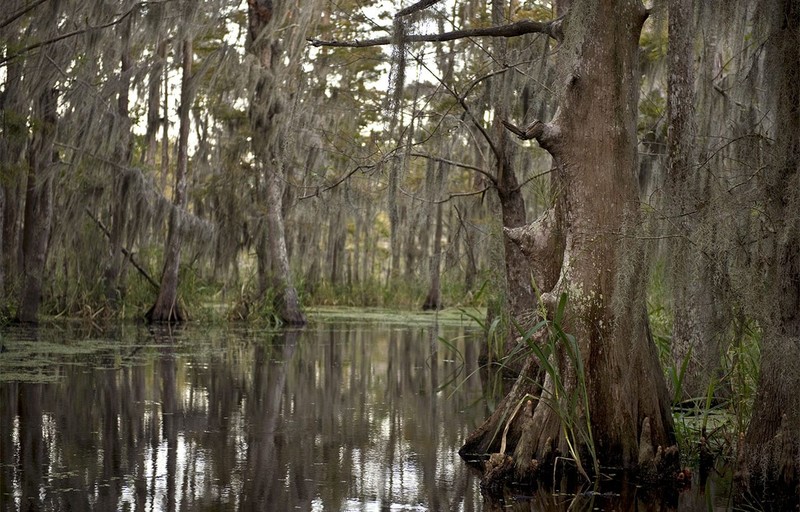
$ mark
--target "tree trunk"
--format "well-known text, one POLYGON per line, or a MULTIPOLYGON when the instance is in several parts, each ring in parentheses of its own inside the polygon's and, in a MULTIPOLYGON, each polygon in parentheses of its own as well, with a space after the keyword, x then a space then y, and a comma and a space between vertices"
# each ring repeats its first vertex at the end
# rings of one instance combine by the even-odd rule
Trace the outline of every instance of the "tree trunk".
POLYGON ((179 129, 178 152, 175 174, 175 188, 172 209, 170 213, 168 234, 165 248, 164 265, 158 297, 154 305, 146 315, 148 322, 183 322, 186 318, 178 303, 178 279, 182 241, 182 216, 187 204, 186 190, 188 166, 188 140, 190 125, 189 115, 193 99, 192 74, 193 46, 191 37, 187 35, 182 44, 182 68, 181 101, 179 108, 179 129))
POLYGON ((478 267, 476 253, 477 251, 475 239, 473 235, 473 230, 470 224, 471 202, 465 202, 464 214, 463 218, 459 213, 458 217, 463 233, 462 237, 466 259, 466 267, 464 279, 465 288, 470 294, 476 285, 476 280, 478 276, 478 267))
POLYGON ((266 191, 266 215, 268 235, 268 248, 272 265, 271 280, 276 289, 276 310, 283 322, 292 325, 302 325, 307 322, 300 306, 298 295, 292 281, 286 243, 284 220, 282 210, 284 169, 280 154, 282 138, 278 132, 281 128, 276 125, 276 117, 283 109, 276 73, 280 72, 281 49, 274 35, 267 33, 273 14, 273 3, 268 0, 248 0, 249 35, 247 51, 258 59, 260 75, 250 105, 250 121, 253 132, 253 149, 257 164, 264 170, 266 191))
MULTIPOLYGON (((492 80, 493 89, 492 93, 494 114, 493 125, 496 165, 495 173, 497 190, 502 212, 502 224, 504 229, 517 228, 526 225, 526 207, 514 167, 514 155, 517 147, 511 140, 510 134, 503 128, 502 121, 508 118, 510 106, 505 103, 512 97, 515 73, 506 73, 492 80)), ((503 244, 506 278, 506 301, 512 322, 524 325, 529 323, 537 307, 537 299, 533 292, 531 277, 531 264, 517 245, 508 236, 503 236, 503 244)), ((506 1, 492 1, 492 20, 497 25, 503 24, 506 19, 506 1)), ((516 344, 518 329, 510 323, 501 356, 509 355, 516 344)), ((495 41, 495 51, 502 62, 507 57, 507 43, 503 38, 495 41)))
POLYGON ((278 287, 277 302, 278 314, 284 322, 290 325, 302 325, 306 323, 305 316, 301 309, 298 296, 291 279, 291 273, 285 241, 285 235, 283 218, 281 214, 281 204, 282 182, 276 170, 267 173, 267 217, 269 233, 268 243, 273 264, 273 277, 278 287))
POLYGON ((165 192, 167 184, 167 179, 169 172, 169 161, 170 157, 169 140, 169 119, 170 115, 169 108, 169 70, 166 59, 166 46, 165 49, 163 70, 163 102, 162 106, 163 110, 161 158, 160 166, 161 174, 161 190, 165 192))
POLYGON ((718 296, 719 288, 714 278, 716 272, 714 262, 703 247, 708 241, 691 239, 704 215, 703 205, 708 203, 708 188, 704 186, 700 170, 696 170, 696 143, 694 77, 694 0, 671 0, 669 7, 668 94, 667 116, 669 125, 667 147, 668 157, 664 201, 668 217, 664 232, 673 232, 677 229, 681 236, 671 239, 670 250, 669 277, 671 284, 674 317, 671 350, 674 368, 685 368, 680 381, 680 389, 672 389, 673 395, 682 400, 704 398, 718 375, 722 337, 726 330, 726 324, 718 296))
MULTIPOLYGON (((0 260, 0 315, 5 315, 7 310, 8 303, 6 295, 5 276, 5 265, 0 260)), ((0 255, 3 255, 3 260, 5 254, 4 250, 3 235, 3 231, 2 227, 4 223, 4 216, 6 200, 5 187, 0 184, 0 255)))
POLYGON ((331 285, 335 286, 340 284, 342 280, 342 273, 344 254, 344 245, 343 238, 345 234, 342 211, 342 208, 336 208, 335 213, 329 212, 328 246, 329 280, 331 285))
POLYGON ((157 57, 149 73, 148 86, 147 115, 147 121, 144 145, 144 150, 141 155, 141 162, 147 166, 155 169, 157 146, 157 136, 158 130, 161 120, 160 89, 163 71, 165 67, 167 46, 166 41, 161 40, 158 44, 156 53, 157 57))
POLYGON ((775 124, 774 141, 767 159, 764 198, 768 227, 763 248, 766 272, 755 274, 764 291, 759 318, 763 331, 761 354, 761 370, 753 414, 741 449, 739 481, 745 489, 762 500, 767 510, 796 510, 800 505, 800 374, 800 221, 797 192, 800 188, 800 4, 791 0, 773 0, 769 18, 770 35, 766 47, 766 86, 774 100, 775 124))
MULTIPOLYGON (((648 478, 670 478, 677 467, 677 454, 668 394, 654 344, 649 335, 645 299, 646 269, 643 249, 635 237, 640 224, 637 180, 638 40, 647 12, 638 0, 574 0, 563 25, 564 35, 560 51, 560 107, 551 123, 534 123, 528 131, 552 156, 564 185, 565 250, 558 283, 540 299, 552 320, 563 293, 568 300, 560 327, 575 337, 580 356, 567 357, 563 344, 551 362, 558 366, 558 374, 548 374, 537 406, 528 405, 515 416, 507 437, 506 453, 514 453, 518 474, 527 475, 552 466, 556 456, 576 455, 584 459, 595 453, 597 464, 640 470, 648 478), (579 393, 585 384, 585 406, 568 403, 563 392, 556 395, 557 378, 567 394, 579 393), (567 424, 553 405, 558 403, 576 422, 567 424), (579 358, 583 370, 574 365, 579 358)), ((534 370, 531 355, 514 388, 486 423, 468 438, 460 453, 499 453, 501 432, 512 411, 520 408, 534 370)), ((534 238, 520 241, 534 248, 540 245, 534 238)))
MULTIPOLYGON (((17 216, 18 206, 17 184, 22 176, 20 165, 27 131, 25 124, 26 115, 24 111, 21 87, 22 81, 22 59, 14 59, 6 64, 5 88, 0 97, 0 110, 2 134, 0 138, 0 172, 3 177, 0 187, 0 297, 0 312, 9 305, 11 288, 15 280, 18 244, 17 216)), ((10 41, 5 50, 8 52, 12 41, 10 41)), ((8 33, 13 34, 13 30, 8 33)))
POLYGON ((23 286, 21 292, 18 314, 18 319, 23 322, 36 322, 41 302, 45 265, 53 214, 53 190, 54 168, 57 160, 54 156, 54 145, 56 134, 58 90, 46 86, 40 93, 35 110, 35 115, 41 119, 41 126, 34 134, 29 151, 29 162, 23 240, 23 286))
POLYGON ((110 170, 114 177, 112 217, 110 243, 110 257, 105 270, 105 277, 106 299, 112 306, 122 299, 122 291, 119 287, 119 281, 124 263, 123 245, 127 239, 128 219, 129 177, 129 166, 131 162, 132 147, 131 140, 131 121, 129 115, 129 98, 131 61, 130 50, 131 20, 127 19, 122 28, 122 37, 123 43, 120 70, 120 78, 117 109, 117 114, 113 120, 109 130, 117 136, 113 163, 110 170))
MULTIPOLYGON (((436 210, 434 239, 433 248, 430 265, 430 278, 431 282, 429 291, 425 300, 422 306, 422 310, 438 310, 443 308, 440 286, 442 242, 441 241, 443 233, 443 205, 439 201, 435 206, 436 210)), ((432 199, 438 199, 436 192, 442 189, 444 178, 444 163, 440 163, 437 173, 434 187, 430 195, 432 199)))

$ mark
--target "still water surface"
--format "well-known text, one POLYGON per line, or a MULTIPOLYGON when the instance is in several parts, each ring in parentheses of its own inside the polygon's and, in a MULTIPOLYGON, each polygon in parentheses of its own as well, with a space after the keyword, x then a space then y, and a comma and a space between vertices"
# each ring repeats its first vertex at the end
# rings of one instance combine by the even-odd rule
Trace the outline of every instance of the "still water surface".
POLYGON ((319 511, 625 510, 727 510, 712 487, 706 486, 677 498, 639 497, 634 486, 605 490, 519 496, 505 503, 484 503, 476 475, 456 454, 465 437, 489 412, 476 362, 481 342, 468 325, 416 325, 341 322, 317 324, 299 332, 278 332, 248 328, 190 327, 169 331, 129 325, 101 332, 60 325, 31 329, 15 328, 2 332, 6 352, 0 354, 0 510, 193 511, 319 511))
POLYGON ((296 332, 191 327, 171 332, 130 325, 109 333, 82 333, 62 326, 6 332, 0 388, 1 471, 0 495, 4 510, 425 510, 475 510, 480 500, 475 478, 456 453, 461 441, 485 414, 480 379, 474 372, 478 347, 461 326, 440 327, 438 334, 453 341, 453 348, 440 343, 428 328, 393 325, 358 325, 338 323, 320 325, 296 332), (460 385, 443 386, 454 376, 460 385), (7 377, 28 380, 8 382, 7 377))

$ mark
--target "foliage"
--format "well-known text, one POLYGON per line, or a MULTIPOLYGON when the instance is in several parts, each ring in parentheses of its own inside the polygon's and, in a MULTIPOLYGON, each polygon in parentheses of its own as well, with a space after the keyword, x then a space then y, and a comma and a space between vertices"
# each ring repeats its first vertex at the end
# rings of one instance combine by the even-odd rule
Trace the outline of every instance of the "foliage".
POLYGON ((590 465, 595 476, 600 474, 599 463, 592 428, 587 386, 587 376, 578 340, 572 335, 565 332, 562 328, 568 295, 564 292, 559 299, 558 305, 551 320, 544 319, 522 334, 522 339, 548 377, 538 399, 544 402, 554 411, 561 421, 562 433, 570 454, 580 473, 590 481, 585 466, 586 462, 590 465), (544 337, 537 334, 544 329, 544 337), (565 361, 567 365, 562 365, 558 361, 565 361))
POLYGON ((666 286, 663 262, 655 264, 649 287, 648 302, 649 320, 654 341, 658 349, 663 370, 673 396, 673 416, 683 464, 692 466, 700 463, 701 447, 715 456, 721 456, 730 461, 734 461, 739 443, 739 435, 744 432, 751 417, 760 367, 759 354, 761 335, 757 325, 753 321, 740 316, 722 344, 729 348, 721 355, 720 368, 722 377, 711 379, 704 395, 682 401, 682 385, 691 351, 679 362, 672 358, 671 347, 672 317, 667 303, 669 296, 666 286))

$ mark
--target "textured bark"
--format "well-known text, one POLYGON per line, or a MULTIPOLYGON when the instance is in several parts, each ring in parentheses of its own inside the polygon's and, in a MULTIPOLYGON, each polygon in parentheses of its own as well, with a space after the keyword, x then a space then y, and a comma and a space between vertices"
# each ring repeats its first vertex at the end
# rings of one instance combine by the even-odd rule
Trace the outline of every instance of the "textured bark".
MULTIPOLYGON (((564 39, 559 52, 561 77, 560 108, 552 122, 536 130, 538 143, 552 154, 564 185, 564 217, 565 251, 558 283, 540 298, 551 316, 559 297, 565 292, 569 297, 562 328, 576 337, 585 369, 588 410, 581 407, 571 409, 579 422, 590 420, 596 453, 600 464, 639 470, 649 478, 672 477, 671 471, 678 468, 676 448, 670 448, 670 458, 663 455, 675 442, 668 395, 654 344, 649 335, 644 294, 646 279, 643 252, 635 237, 639 224, 637 178, 638 164, 636 126, 639 79, 638 66, 638 38, 647 12, 638 0, 603 2, 596 0, 575 0, 564 22, 564 39)), ((515 446, 509 435, 507 451, 528 454, 539 468, 551 467, 556 455, 569 455, 561 418, 545 400, 539 400, 529 419, 523 414, 514 420, 516 432, 525 432, 526 446, 515 446)), ((498 435, 502 425, 494 416, 462 447, 462 452, 498 452, 498 435)), ((562 354, 555 359, 567 390, 577 390, 576 372, 568 366, 569 359, 562 354)), ((554 396, 552 378, 546 378, 542 396, 554 396)), ((587 454, 587 445, 582 442, 574 450, 580 454, 587 454)), ((524 372, 514 388, 524 388, 524 372)))
MULTIPOLYGON (((441 260, 443 228, 443 207, 441 201, 435 205, 436 210, 433 249, 430 261, 430 288, 422 307, 423 310, 438 310, 443 308, 440 289, 441 273, 441 260)), ((440 162, 433 190, 436 191, 441 190, 444 177, 444 164, 440 162)))
MULTIPOLYGON (((18 203, 17 185, 22 174, 19 164, 22 156, 26 135, 25 116, 23 112, 21 88, 22 68, 20 60, 13 60, 7 64, 4 90, 0 97, 0 127, 2 131, 0 138, 0 175, 4 176, 0 184, 0 300, 0 311, 8 305, 11 286, 17 273, 18 227, 17 219, 18 203)), ((12 46, 13 38, 11 34, 2 34, 10 40, 8 46, 12 46)))
POLYGON ((508 228, 504 230, 507 238, 517 246, 528 260, 534 263, 532 267, 533 278, 541 290, 552 290, 558 280, 563 260, 565 245, 562 207, 560 203, 545 211, 532 223, 515 228, 508 228))
MULTIPOLYGON (((495 167, 495 175, 497 192, 501 207, 503 229, 523 226, 526 222, 526 212, 525 203, 513 164, 517 146, 512 142, 510 134, 503 127, 502 120, 507 118, 511 107, 505 103, 512 96, 514 73, 506 73, 492 80, 492 93, 494 114, 493 121, 495 167)), ((504 236, 503 243, 506 277, 506 301, 512 322, 526 325, 532 317, 537 305, 537 300, 533 292, 530 263, 517 245, 504 236)), ((508 332, 504 341, 503 356, 510 354, 516 344, 517 329, 513 324, 508 326, 508 332)), ((506 1, 493 1, 492 6, 492 21, 497 25, 505 19, 506 1)), ((507 56, 506 40, 495 40, 494 52, 502 62, 507 56)), ((518 370, 521 363, 513 362, 513 366, 518 370)))
POLYGON ((764 237, 765 274, 758 273, 759 284, 765 286, 759 319, 762 325, 761 370, 752 418, 741 447, 739 480, 745 491, 759 496, 767 510, 794 510, 800 507, 800 376, 800 219, 798 215, 800 183, 800 5, 790 0, 773 0, 769 16, 771 32, 766 52, 766 86, 772 95, 776 112, 774 142, 767 157, 764 198, 770 225, 764 237))
POLYGON ((54 158, 54 145, 56 133, 58 93, 56 89, 45 87, 39 95, 34 113, 41 122, 40 128, 35 131, 29 150, 25 213, 22 250, 23 254, 23 284, 19 304, 18 319, 23 322, 37 322, 42 296, 42 290, 47 252, 53 215, 53 182, 57 158, 54 158))
POLYGON ((169 220, 169 230, 165 247, 164 264, 158 298, 154 305, 146 315, 147 320, 151 322, 183 322, 186 318, 178 303, 178 282, 182 241, 182 233, 181 229, 182 215, 187 203, 188 143, 190 124, 189 114, 193 100, 192 87, 192 74, 193 46, 191 37, 187 36, 182 43, 182 68, 181 101, 179 108, 179 129, 178 152, 175 173, 175 186, 173 204, 169 220))
MULTIPOLYGON (((526 318, 530 318, 536 307, 537 301, 534 295, 531 283, 531 267, 530 262, 515 243, 507 237, 503 237, 503 243, 505 258, 508 308, 512 318, 516 321, 524 324, 526 318)), ((526 225, 525 203, 518 185, 518 181, 508 159, 510 155, 504 153, 501 160, 498 164, 498 195, 500 200, 502 217, 503 229, 516 228, 526 225)), ((508 354, 513 347, 514 339, 517 331, 512 326, 511 335, 507 338, 504 353, 508 354)), ((501 144, 507 144, 503 136, 501 144)))
POLYGON ((287 249, 283 213, 283 163, 280 158, 281 138, 277 132, 281 128, 276 126, 277 116, 284 108, 278 94, 275 74, 279 72, 281 51, 277 36, 267 33, 273 16, 273 3, 269 0, 248 0, 248 12, 249 30, 247 51, 257 58, 259 78, 250 106, 250 121, 253 132, 253 149, 257 164, 263 172, 266 191, 266 226, 268 233, 267 247, 271 266, 269 280, 276 290, 275 299, 277 312, 283 322, 292 325, 301 325, 307 323, 292 281, 287 249))
POLYGON ((694 0, 671 0, 669 7, 668 93, 667 116, 669 125, 667 146, 668 156, 664 203, 668 221, 664 232, 680 231, 681 236, 670 239, 669 279, 671 283, 674 320, 671 349, 674 368, 685 368, 680 390, 671 390, 680 399, 704 398, 713 380, 719 376, 721 341, 727 327, 715 280, 715 264, 697 240, 691 240, 704 214, 703 205, 707 203, 708 188, 703 185, 700 170, 696 168, 695 84, 694 75, 694 0))

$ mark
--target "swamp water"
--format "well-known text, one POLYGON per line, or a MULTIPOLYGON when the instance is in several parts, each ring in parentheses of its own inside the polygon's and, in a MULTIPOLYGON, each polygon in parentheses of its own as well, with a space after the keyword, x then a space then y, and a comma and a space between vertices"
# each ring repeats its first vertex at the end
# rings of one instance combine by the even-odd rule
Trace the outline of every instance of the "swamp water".
POLYGON ((365 314, 360 322, 342 319, 317 322, 302 331, 279 332, 245 327, 190 326, 171 331, 130 324, 101 332, 64 324, 35 328, 9 327, 1 332, 5 351, 0 354, 0 510, 153 511, 286 511, 651 510, 727 510, 724 483, 715 481, 669 498, 641 494, 634 485, 583 487, 560 493, 535 492, 533 496, 509 496, 505 503, 483 501, 477 475, 456 454, 464 438, 489 412, 477 363, 481 340, 473 325, 451 316, 435 323, 433 314, 364 323, 365 314))

